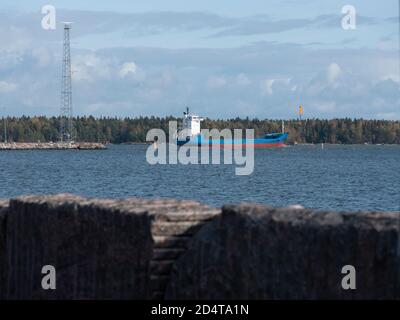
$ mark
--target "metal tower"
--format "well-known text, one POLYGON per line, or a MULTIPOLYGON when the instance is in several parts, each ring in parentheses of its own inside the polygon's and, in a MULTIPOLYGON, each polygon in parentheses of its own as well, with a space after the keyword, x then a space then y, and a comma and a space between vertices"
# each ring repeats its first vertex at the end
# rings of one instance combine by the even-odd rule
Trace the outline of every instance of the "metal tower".
POLYGON ((4 143, 7 143, 7 121, 5 109, 3 106, 3 114, 4 112, 3 118, 4 134, 4 143))
POLYGON ((62 72, 61 102, 60 111, 60 138, 61 142, 69 142, 73 140, 72 101, 71 67, 70 44, 70 36, 71 22, 64 22, 64 36, 63 49, 62 72))

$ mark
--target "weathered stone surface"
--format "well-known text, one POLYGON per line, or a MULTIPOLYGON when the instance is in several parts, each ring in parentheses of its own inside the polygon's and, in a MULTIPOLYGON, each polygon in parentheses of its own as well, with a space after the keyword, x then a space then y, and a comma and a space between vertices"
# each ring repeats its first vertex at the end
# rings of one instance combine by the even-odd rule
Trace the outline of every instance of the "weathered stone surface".
POLYGON ((171 270, 176 260, 185 251, 192 236, 202 228, 202 226, 216 216, 220 214, 220 210, 208 207, 192 201, 170 201, 160 200, 156 203, 146 204, 146 208, 156 208, 156 211, 150 211, 152 218, 152 232, 154 243, 153 255, 150 270, 151 283, 150 290, 152 299, 158 299, 163 298, 166 286, 167 286, 171 270))
POLYGON ((146 212, 137 212, 131 208, 132 204, 126 206, 120 201, 103 201, 87 200, 69 195, 61 195, 46 197, 24 197, 11 200, 7 223, 7 246, 9 271, 7 299, 144 299, 148 297, 149 280, 148 271, 153 249, 153 243, 151 235, 151 218, 146 212), (57 271, 57 290, 46 290, 41 289, 41 270, 44 265, 53 265, 57 271))
POLYGON ((187 251, 183 253, 173 267, 170 281, 166 290, 165 299, 400 299, 400 262, 398 244, 400 213, 348 213, 318 212, 302 209, 275 209, 263 206, 251 205, 225 206, 221 215, 205 226, 194 236, 187 251), (341 285, 342 277, 341 270, 344 265, 353 265, 356 269, 356 290, 343 290, 341 285))
POLYGON ((10 201, 0 201, 0 299, 160 299, 165 297, 169 299, 341 299, 400 298, 400 280, 399 238, 400 213, 350 213, 316 212, 304 209, 277 209, 255 205, 225 206, 222 215, 219 210, 191 201, 130 199, 122 200, 86 199, 70 195, 21 197, 10 201), (41 288, 41 267, 47 263, 57 268, 57 291, 46 291, 41 288), (357 291, 344 291, 341 287, 341 268, 346 264, 355 265, 357 272, 357 291))
MULTIPOLYGON (((0 288, 0 298, 13 299, 138 299, 159 298, 163 296, 171 269, 176 260, 185 250, 192 234, 221 211, 190 201, 129 199, 124 200, 86 199, 71 195, 58 195, 54 196, 26 196, 11 200, 7 215, 3 213, 0 201, 0 266, 10 266, 1 270, 0 276, 5 279, 0 285, 8 284, 0 288), (55 291, 42 289, 41 284, 42 275, 41 270, 44 265, 53 265, 57 271, 57 287, 55 291), (3 222, 7 216, 7 225, 3 222)), ((7 201, 3 206, 9 206, 7 201)))
POLYGON ((8 210, 8 206, 9 200, 0 200, 0 300, 5 298, 5 291, 6 293, 5 286, 7 277, 6 252, 6 215, 8 210))
POLYGON ((153 238, 155 242, 154 244, 155 248, 186 248, 191 238, 191 236, 157 236, 153 235, 153 238))

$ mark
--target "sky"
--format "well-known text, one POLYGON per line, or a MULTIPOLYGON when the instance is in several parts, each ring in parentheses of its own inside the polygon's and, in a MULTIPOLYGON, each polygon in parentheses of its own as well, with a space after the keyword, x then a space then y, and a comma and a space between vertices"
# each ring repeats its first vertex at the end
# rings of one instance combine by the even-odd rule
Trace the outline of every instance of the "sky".
POLYGON ((212 118, 227 118, 240 117, 282 119, 296 118, 299 105, 303 105, 305 118, 333 118, 340 117, 400 120, 399 21, 399 0, 353 0, 340 1, 294 0, 217 0, 187 1, 175 0, 121 0, 109 1, 45 0, 2 0, 0 7, 0 115, 58 115, 60 107, 61 71, 63 29, 62 21, 72 21, 71 38, 73 101, 74 115, 114 116, 123 117, 181 115, 186 106, 199 115, 212 118), (56 10, 56 30, 44 30, 41 23, 45 14, 41 13, 43 5, 53 5, 56 10), (349 30, 342 29, 342 8, 351 4, 356 10, 356 28, 349 30))

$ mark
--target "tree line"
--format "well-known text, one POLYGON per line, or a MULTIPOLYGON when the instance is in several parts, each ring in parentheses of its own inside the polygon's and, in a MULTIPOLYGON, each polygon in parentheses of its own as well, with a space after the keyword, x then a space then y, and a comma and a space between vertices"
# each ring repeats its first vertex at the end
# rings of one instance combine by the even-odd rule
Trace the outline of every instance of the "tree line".
MULTIPOLYGON (((324 143, 347 144, 400 144, 400 121, 355 119, 346 118, 326 120, 322 119, 290 120, 285 120, 285 131, 289 132, 288 143, 324 143)), ((170 120, 176 120, 179 124, 181 119, 170 117, 154 117, 120 118, 105 117, 97 118, 91 116, 74 118, 75 141, 122 143, 146 142, 146 133, 151 129, 159 128, 168 133, 168 124, 170 120)), ((4 128, 6 128, 8 142, 54 142, 59 140, 60 117, 31 117, 23 116, 21 117, 10 117, 1 119, 0 130, 0 141, 4 142, 4 128)), ((239 119, 215 120, 207 118, 202 124, 202 128, 217 129, 255 129, 255 137, 261 137, 266 133, 281 132, 281 120, 239 119)))

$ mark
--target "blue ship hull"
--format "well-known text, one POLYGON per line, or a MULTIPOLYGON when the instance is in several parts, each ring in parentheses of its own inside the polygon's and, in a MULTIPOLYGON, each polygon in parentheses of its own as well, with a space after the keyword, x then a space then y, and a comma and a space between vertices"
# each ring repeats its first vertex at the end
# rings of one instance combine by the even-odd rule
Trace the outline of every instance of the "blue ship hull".
POLYGON ((232 139, 227 140, 221 139, 217 140, 209 139, 205 139, 202 135, 198 135, 194 137, 189 138, 189 137, 185 140, 177 140, 178 146, 187 145, 207 146, 212 147, 222 147, 226 146, 239 147, 244 147, 249 144, 254 146, 256 148, 279 147, 286 146, 285 141, 288 137, 288 133, 274 133, 265 135, 263 138, 249 139, 242 139, 238 140, 232 139))

